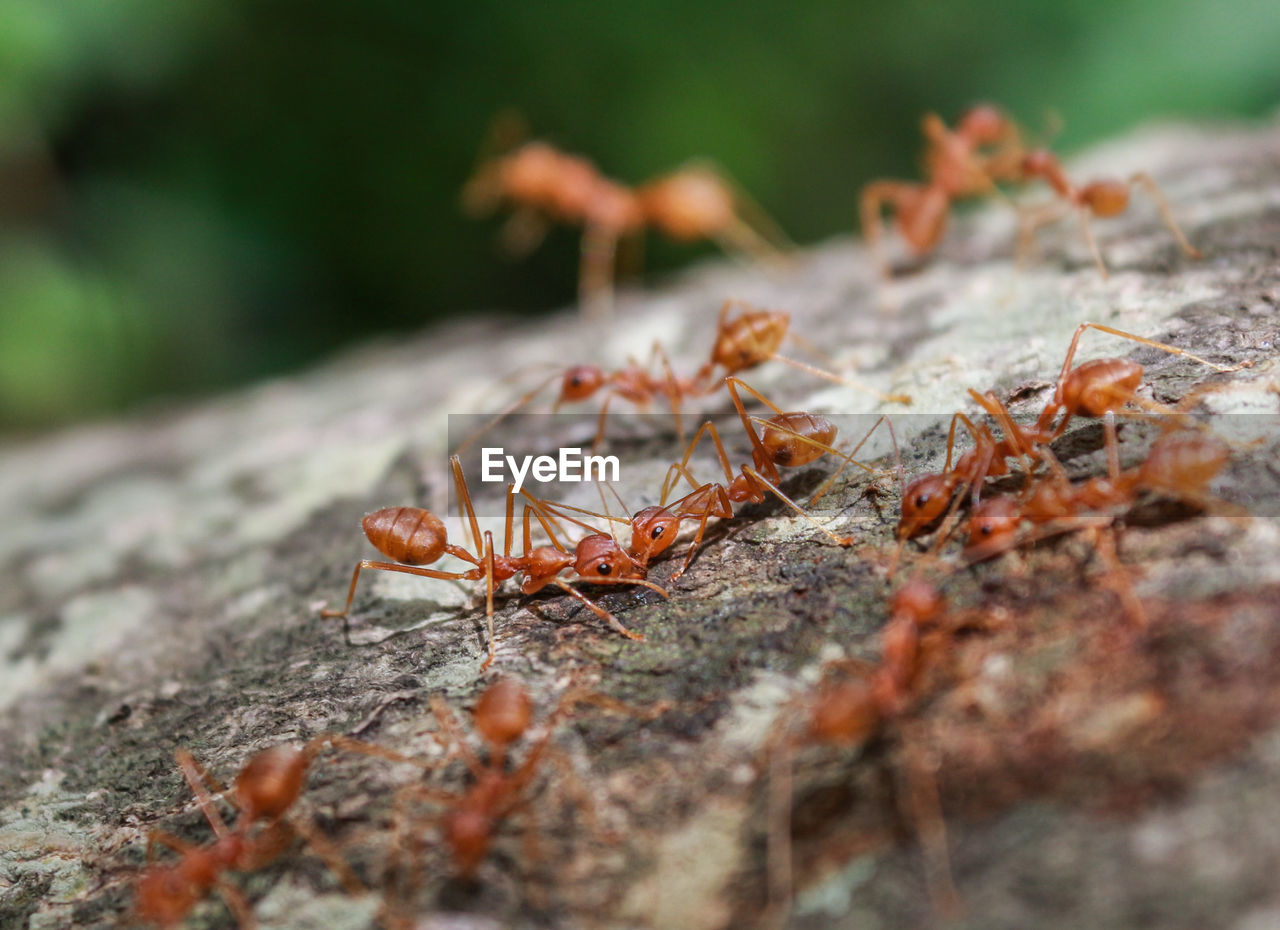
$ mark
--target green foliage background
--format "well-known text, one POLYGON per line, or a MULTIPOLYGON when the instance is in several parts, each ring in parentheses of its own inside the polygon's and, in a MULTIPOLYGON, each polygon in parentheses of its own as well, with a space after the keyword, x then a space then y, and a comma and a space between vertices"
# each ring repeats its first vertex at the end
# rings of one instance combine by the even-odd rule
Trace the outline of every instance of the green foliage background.
MULTIPOLYGON (((354 339, 482 307, 534 312, 572 300, 576 277, 576 236, 564 229, 518 265, 502 261, 493 245, 497 221, 475 224, 459 214, 457 194, 495 112, 515 106, 539 135, 592 158, 614 177, 633 183, 701 155, 720 163, 801 243, 852 230, 857 187, 874 176, 912 176, 916 169, 919 116, 932 108, 949 119, 975 100, 995 100, 1036 129, 1052 108, 1066 120, 1055 146, 1067 150, 1155 117, 1269 114, 1280 101, 1280 4, 1272 0, 900 0, 896 3, 633 0, 625 5, 578 2, 429 4, 413 0, 0 0, 0 427, 27 431, 137 403, 142 398, 195 392, 287 369, 354 339)), ((700 250, 649 242, 649 274, 687 262, 700 250)))

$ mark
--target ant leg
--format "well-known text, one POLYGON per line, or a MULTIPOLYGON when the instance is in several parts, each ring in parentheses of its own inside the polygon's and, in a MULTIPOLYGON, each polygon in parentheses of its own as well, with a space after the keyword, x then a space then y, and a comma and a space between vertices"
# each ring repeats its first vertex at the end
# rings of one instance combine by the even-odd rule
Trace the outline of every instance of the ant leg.
POLYGON ((588 223, 582 236, 579 293, 582 319, 602 325, 610 320, 613 314, 613 277, 617 248, 618 234, 616 230, 593 223, 588 223))
POLYGON ((876 389, 850 378, 832 373, 792 358, 775 353, 770 358, 792 366, 815 376, 858 391, 872 395, 884 403, 898 403, 909 406, 912 402, 911 395, 899 394, 886 394, 876 389))
POLYGON ((1233 366, 1222 366, 1178 347, 1162 343, 1128 332, 1093 322, 1084 322, 1079 325, 1074 333, 1058 379, 1055 399, 1061 394, 1062 386, 1071 369, 1071 365, 1081 336, 1088 329, 1094 329, 1104 333, 1117 336, 1155 348, 1170 354, 1182 356, 1224 373, 1229 373, 1253 366, 1252 360, 1248 360, 1233 366))
POLYGON ((728 519, 733 517, 732 505, 723 486, 714 489, 714 504, 709 500, 701 511, 698 529, 687 553, 683 565, 671 575, 671 580, 675 581, 685 573, 690 566, 695 554, 700 546, 706 529, 708 519, 713 516, 722 519, 728 519))
POLYGON ((877 471, 853 458, 886 418, 883 414, 848 454, 843 453, 832 447, 773 423, 772 428, 791 435, 797 440, 820 449, 841 459, 842 464, 820 487, 809 500, 811 506, 817 503, 830 489, 848 465, 854 465, 874 476, 877 471))
MULTIPOLYGON (((471 446, 475 441, 488 432, 509 416, 524 407, 550 385, 564 377, 564 372, 563 369, 554 372, 516 400, 509 404, 480 427, 465 438, 456 450, 456 454, 461 454, 471 446)), ((559 406, 557 401, 555 408, 559 406)))
POLYGON ((1062 202, 1051 201, 1034 207, 1018 208, 1018 227, 1015 250, 1015 265, 1018 270, 1025 268, 1026 264, 1035 257, 1036 234, 1042 228, 1061 220, 1065 214, 1065 208, 1062 202))
POLYGON ((434 694, 428 699, 431 709, 448 740, 448 744, 457 749, 472 775, 478 779, 482 777, 486 768, 459 733, 452 711, 441 695, 434 694))
POLYGON ((704 421, 687 447, 684 455, 678 466, 674 465, 668 471, 667 480, 665 480, 660 502, 665 504, 668 495, 676 482, 671 478, 673 469, 686 478, 695 489, 699 486, 688 471, 688 464, 697 446, 704 434, 710 436, 716 448, 718 457, 727 482, 733 481, 733 470, 717 429, 712 421, 704 421))
POLYGON ((146 863, 149 867, 153 863, 155 856, 155 846, 160 845, 167 847, 180 855, 184 855, 199 847, 164 831, 153 829, 147 832, 146 863))
POLYGON ((175 758, 204 815, 219 838, 227 836, 230 832, 221 816, 214 807, 210 796, 203 781, 204 770, 186 749, 180 748, 175 751, 175 758))
POLYGON ((825 535, 835 544, 842 547, 850 546, 857 540, 854 536, 838 536, 821 524, 811 515, 785 494, 778 486, 761 475, 754 468, 743 465, 743 473, 768 490, 797 514, 808 521, 825 535))
POLYGON ((216 884, 220 896, 239 926, 241 930, 255 930, 257 924, 251 908, 242 891, 225 880, 219 879, 216 884))
MULTIPOLYGON (((562 579, 556 578, 551 582, 568 594, 577 599, 591 610, 599 617, 607 622, 618 632, 630 639, 638 641, 645 641, 645 635, 628 630, 612 613, 595 603, 562 579)), ((624 583, 639 583, 638 579, 618 579, 624 583)), ((591 583, 598 583, 598 579, 593 579, 591 583)), ((656 584, 652 587, 657 588, 656 584)))
POLYGON ((1130 178, 1129 185, 1140 184, 1155 204, 1166 226, 1171 232, 1186 255, 1195 259, 1201 259, 1202 253, 1191 245, 1174 219, 1166 198, 1161 190, 1152 178, 1146 172, 1138 172, 1130 178))
POLYGON ((924 855, 927 887, 937 913, 947 919, 957 919, 963 911, 960 895, 955 887, 951 872, 946 827, 942 812, 937 783, 938 761, 925 746, 922 734, 915 732, 918 727, 904 728, 903 743, 907 803, 924 855))
POLYGON ((1078 216, 1085 241, 1103 279, 1109 278, 1109 273, 1093 232, 1090 220, 1090 210, 1082 206, 1078 211, 1078 216))
POLYGON ((681 392, 668 355, 666 351, 659 342, 655 341, 651 353, 651 357, 657 357, 663 372, 663 387, 669 403, 680 442, 684 441, 684 433, 681 415, 681 392))
POLYGON ((1125 614, 1136 629, 1143 630, 1149 625, 1145 609, 1133 588, 1129 574, 1119 559, 1116 543, 1116 528, 1112 525, 1108 526, 1089 528, 1088 537, 1095 551, 1106 568, 1105 581, 1121 601, 1125 614))
POLYGON ((481 551, 481 541, 479 527, 472 500, 465 479, 459 456, 455 454, 450 456, 450 466, 455 487, 458 497, 459 517, 469 526, 474 550, 478 556, 481 551))
POLYGON ((496 647, 493 624, 495 577, 495 558, 491 531, 485 531, 485 569, 486 591, 486 624, 489 648, 486 660, 482 663, 481 671, 486 670, 494 661, 496 647))
POLYGON ((892 276, 892 270, 882 242, 883 230, 882 210, 885 205, 895 211, 900 209, 900 198, 909 185, 904 182, 888 181, 877 181, 864 186, 860 194, 860 218, 862 232, 878 275, 882 281, 888 281, 892 276))
POLYGON ((348 617, 360 573, 363 569, 397 572, 444 580, 479 580, 482 576, 474 569, 463 572, 451 572, 387 562, 368 560, 362 560, 355 567, 346 602, 342 610, 322 609, 319 613, 321 617, 348 617))
POLYGON ((369 889, 342 856, 337 846, 308 818, 295 817, 290 819, 290 825, 296 830, 336 876, 346 892, 353 895, 359 895, 367 893, 369 889))
POLYGON ((766 865, 767 883, 766 926, 783 926, 790 909, 793 890, 791 831, 791 810, 793 799, 792 772, 792 753, 789 741, 781 740, 770 750, 769 768, 768 812, 766 838, 766 865))

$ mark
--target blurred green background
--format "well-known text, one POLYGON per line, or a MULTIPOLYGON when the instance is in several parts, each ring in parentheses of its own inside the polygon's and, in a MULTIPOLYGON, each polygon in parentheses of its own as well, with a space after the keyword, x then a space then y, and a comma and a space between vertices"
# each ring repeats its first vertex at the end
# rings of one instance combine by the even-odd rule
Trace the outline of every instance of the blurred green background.
MULTIPOLYGON (((494 243, 499 221, 470 222, 459 211, 458 195, 494 113, 509 106, 522 111, 536 134, 593 159, 610 175, 634 183, 701 155, 717 161, 801 243, 852 230, 856 189, 874 176, 916 176, 920 114, 933 108, 950 120, 973 101, 997 101, 1035 130, 1053 108, 1066 122, 1054 145, 1065 151, 1154 118, 1268 114, 1280 103, 1280 4, 1274 0, 998 0, 987 2, 812 0, 808 3, 647 0, 616 4, 574 2, 430 4, 414 0, 0 0, 0 430, 27 432, 133 405, 148 397, 190 395, 298 366, 347 342, 481 307, 532 313, 572 301, 576 285, 577 235, 561 229, 519 264, 502 260, 494 243)), ((644 258, 648 275, 686 263, 706 250, 651 239, 644 258)))

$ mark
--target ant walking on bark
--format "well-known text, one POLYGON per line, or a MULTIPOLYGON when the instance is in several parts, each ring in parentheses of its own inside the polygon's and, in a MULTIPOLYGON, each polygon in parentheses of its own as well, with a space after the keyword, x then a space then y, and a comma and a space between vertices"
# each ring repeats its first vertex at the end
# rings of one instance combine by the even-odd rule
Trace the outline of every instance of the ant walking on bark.
POLYGON ((494 660, 493 602, 496 585, 518 574, 524 575, 520 591, 528 596, 552 585, 579 601, 625 637, 643 641, 643 635, 627 629, 616 617, 558 575, 571 570, 578 580, 601 585, 623 584, 645 587, 667 596, 662 588, 644 578, 644 570, 609 536, 594 533, 579 540, 572 552, 559 542, 546 513, 536 506, 526 505, 523 514, 523 555, 513 556, 514 505, 512 489, 508 486, 504 542, 501 554, 496 552, 490 530, 482 536, 458 457, 452 456, 451 467, 459 504, 471 533, 473 550, 448 543, 444 522, 425 509, 409 507, 386 508, 367 515, 362 522, 369 541, 394 562, 363 560, 355 566, 345 604, 341 610, 321 610, 321 616, 347 619, 362 570, 392 571, 438 579, 485 582, 488 655, 481 668, 487 668, 494 660), (460 572, 426 568, 448 553, 473 566, 460 572), (530 516, 535 516, 550 539, 550 545, 533 546, 530 516))

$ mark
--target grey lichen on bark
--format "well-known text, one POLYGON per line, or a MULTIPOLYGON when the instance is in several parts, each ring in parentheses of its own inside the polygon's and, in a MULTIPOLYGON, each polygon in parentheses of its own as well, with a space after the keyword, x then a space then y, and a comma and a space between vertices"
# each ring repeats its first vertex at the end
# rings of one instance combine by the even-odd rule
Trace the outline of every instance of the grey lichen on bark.
MULTIPOLYGON (((446 483, 446 418, 493 394, 494 365, 575 359, 615 364, 661 339, 684 372, 703 362, 721 300, 733 297, 791 312, 795 329, 876 387, 915 398, 898 436, 908 474, 940 468, 950 412, 974 409, 968 387, 1042 404, 1076 325, 1088 319, 1252 368, 1218 376, 1187 360, 1090 335, 1080 358, 1124 354, 1147 365, 1144 396, 1167 404, 1208 383, 1202 404, 1217 415, 1255 413, 1214 493, 1264 517, 1245 520, 1158 511, 1125 529, 1120 554, 1149 610, 1150 630, 1134 635, 1090 548, 1075 539, 959 572, 945 582, 953 603, 1002 619, 998 632, 969 635, 911 731, 852 751, 805 750, 795 760, 796 927, 887 927, 943 923, 930 900, 915 822, 903 797, 922 756, 933 760, 966 927, 1264 927, 1280 921, 1280 756, 1274 724, 1280 691, 1278 487, 1276 306, 1280 293, 1280 130, 1205 126, 1145 129, 1070 164, 1072 174, 1151 172, 1205 258, 1185 260, 1148 204, 1097 227, 1112 277, 1099 277, 1072 223, 1043 234, 1038 261, 1014 268, 1011 212, 996 203, 957 218, 937 255, 881 288, 861 247, 844 240, 806 250, 781 274, 712 264, 654 291, 623 293, 615 326, 600 334, 568 312, 537 323, 483 320, 363 348, 310 371, 197 405, 74 429, 0 450, 0 927, 104 927, 124 920, 148 828, 161 827, 199 843, 209 834, 171 758, 183 746, 225 779, 258 748, 350 730, 403 753, 437 753, 426 699, 435 692, 466 708, 482 687, 483 613, 471 588, 401 576, 369 576, 358 600, 352 645, 315 608, 339 600, 354 560, 371 555, 358 530, 362 513, 390 504, 440 505, 446 483)), ((563 762, 549 766, 524 824, 544 853, 530 856, 513 826, 472 885, 448 880, 449 861, 423 823, 421 926, 746 926, 765 909, 763 748, 833 656, 876 657, 899 489, 883 442, 877 480, 861 474, 839 484, 816 514, 860 543, 837 549, 778 505, 761 505, 717 532, 666 601, 651 592, 606 592, 600 599, 647 642, 627 642, 566 598, 500 598, 498 670, 526 680, 545 714, 570 674, 637 708, 667 701, 669 712, 647 720, 582 709, 555 738, 563 762), (591 819, 566 800, 573 780, 591 797, 591 819)), ((413 775, 366 760, 326 755, 313 771, 304 803, 362 875, 377 887, 396 839, 393 796, 413 775)), ((239 877, 263 927, 363 927, 375 921, 380 896, 348 897, 316 857, 300 846, 260 873, 239 877)), ((895 408, 773 364, 748 379, 785 408, 892 413, 895 408)), ((630 453, 636 474, 660 474, 679 447, 674 437, 630 453)), ((189 926, 232 925, 217 899, 196 909, 189 926)), ((1102 467, 1096 434, 1083 427, 1081 464, 1102 467)), ((651 575, 664 584, 674 564, 665 561, 651 575)))

